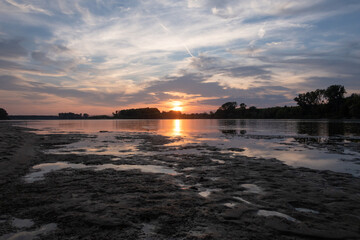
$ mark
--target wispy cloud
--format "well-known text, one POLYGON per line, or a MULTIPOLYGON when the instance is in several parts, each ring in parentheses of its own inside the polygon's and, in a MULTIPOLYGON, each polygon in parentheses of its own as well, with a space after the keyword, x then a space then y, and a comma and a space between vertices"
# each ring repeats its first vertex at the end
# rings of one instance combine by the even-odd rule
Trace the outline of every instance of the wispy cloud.
POLYGON ((33 5, 28 3, 20 3, 14 0, 5 0, 7 3, 17 8, 21 11, 27 13, 33 12, 38 13, 42 13, 47 15, 51 15, 53 14, 49 11, 33 5))

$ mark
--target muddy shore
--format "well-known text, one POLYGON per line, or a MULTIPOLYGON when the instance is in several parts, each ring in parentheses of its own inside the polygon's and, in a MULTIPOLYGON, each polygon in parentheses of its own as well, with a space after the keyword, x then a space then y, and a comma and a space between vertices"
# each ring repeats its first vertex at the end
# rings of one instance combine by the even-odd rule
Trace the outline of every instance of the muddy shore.
POLYGON ((72 143, 91 136, 83 134, 62 134, 36 135, 23 128, 0 123, 0 239, 20 239, 23 235, 29 239, 239 239, 360 239, 360 179, 349 174, 290 167, 275 159, 269 160, 239 156, 235 157, 231 154, 206 145, 196 146, 197 154, 178 154, 174 148, 163 144, 178 140, 159 135, 145 134, 136 134, 122 135, 116 138, 119 144, 129 141, 140 141, 137 147, 139 151, 153 153, 146 155, 125 155, 115 160, 113 156, 97 154, 51 154, 48 149, 55 149, 62 145, 72 143), (31 168, 38 164, 65 163, 73 166, 50 172, 35 181, 26 181, 26 176, 37 171, 31 168), (155 165, 173 171, 153 172, 139 169, 124 169, 128 165, 145 166, 155 165), (167 154, 168 147, 172 152, 167 154), (113 168, 101 167, 105 165, 113 168))

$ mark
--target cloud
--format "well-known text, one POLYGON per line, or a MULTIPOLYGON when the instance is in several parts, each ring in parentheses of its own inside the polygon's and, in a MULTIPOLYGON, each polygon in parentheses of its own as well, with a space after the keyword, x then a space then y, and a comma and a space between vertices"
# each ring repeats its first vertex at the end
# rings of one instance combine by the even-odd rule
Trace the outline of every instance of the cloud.
POLYGON ((48 65, 57 69, 61 71, 65 71, 68 68, 75 65, 76 63, 77 62, 72 59, 62 60, 54 60, 48 57, 46 53, 38 51, 34 52, 32 52, 31 55, 32 59, 44 65, 48 65))
POLYGON ((224 74, 224 75, 236 78, 248 77, 252 77, 264 79, 270 79, 272 72, 266 69, 273 67, 270 65, 241 65, 232 61, 227 60, 223 58, 211 56, 204 55, 200 55, 199 57, 191 59, 190 66, 202 72, 210 74, 224 74))
POLYGON ((331 85, 344 85, 348 91, 349 92, 355 92, 359 93, 360 91, 360 85, 358 77, 354 78, 355 77, 310 77, 306 79, 306 85, 313 89, 317 88, 324 89, 331 85))
MULTIPOLYGON (((99 106, 111 106, 124 105, 128 106, 141 104, 145 104, 149 106, 167 102, 170 100, 181 99, 188 104, 208 104, 217 99, 221 102, 225 101, 229 98, 236 98, 245 102, 254 101, 256 95, 259 96, 265 92, 269 93, 273 91, 284 91, 285 88, 274 88, 274 87, 245 90, 229 88, 225 89, 217 83, 213 82, 205 82, 206 76, 194 74, 187 74, 177 77, 167 77, 165 81, 159 81, 153 82, 147 87, 138 93, 126 94, 123 92, 105 92, 93 90, 81 90, 67 87, 63 87, 34 81, 26 81, 17 77, 8 75, 0 76, 0 90, 5 90, 19 92, 24 92, 26 96, 36 93, 48 96, 54 96, 66 99, 76 99, 83 103, 99 106)), ((277 96, 275 95, 269 94, 269 96, 277 96)), ((284 99, 279 97, 276 99, 284 99)))
POLYGON ((265 27, 261 27, 258 32, 258 34, 259 38, 263 38, 264 37, 266 32, 264 28, 265 27))
POLYGON ((190 66, 196 69, 203 71, 207 71, 217 69, 222 69, 228 67, 229 64, 219 57, 209 56, 204 54, 200 54, 198 57, 194 58, 191 59, 190 66))
POLYGON ((319 13, 335 14, 341 12, 350 10, 349 7, 355 9, 360 6, 356 0, 349 1, 345 4, 335 0, 305 0, 301 1, 283 0, 272 1, 262 0, 249 1, 243 0, 225 0, 221 1, 215 0, 188 0, 188 7, 193 8, 204 8, 216 15, 223 18, 237 18, 239 17, 247 21, 263 21, 263 18, 280 17, 286 17, 290 16, 292 17, 301 16, 312 17, 316 14, 319 15, 319 13))
POLYGON ((158 93, 175 91, 178 92, 184 92, 188 94, 199 94, 202 96, 210 97, 220 95, 224 92, 221 86, 216 83, 205 83, 206 76, 192 73, 188 73, 181 76, 173 77, 167 77, 162 81, 154 82, 147 88, 143 91, 149 92, 153 92, 158 93))
POLYGON ((360 62, 352 61, 347 60, 349 59, 336 59, 326 58, 326 54, 322 57, 318 57, 314 58, 313 57, 303 58, 293 59, 289 59, 283 62, 284 63, 292 65, 302 65, 308 67, 321 69, 325 70, 334 74, 357 75, 360 75, 360 62))
POLYGON ((12 91, 17 90, 25 90, 25 88, 20 85, 21 81, 19 78, 12 76, 6 75, 2 75, 4 76, 0 76, 0 89, 3 90, 8 90, 12 91))
POLYGON ((293 101, 282 94, 288 92, 296 93, 283 86, 273 86, 265 85, 262 87, 256 87, 247 89, 225 88, 217 82, 206 82, 209 76, 191 73, 187 73, 176 77, 168 77, 163 81, 154 82, 147 88, 134 97, 138 100, 145 93, 153 93, 147 97, 150 99, 156 99, 156 101, 166 101, 170 98, 181 98, 181 95, 176 95, 170 93, 173 92, 178 92, 185 93, 189 96, 192 96, 197 104, 221 104, 230 99, 237 99, 237 101, 241 101, 253 104, 257 104, 257 106, 267 98, 271 98, 271 101, 267 102, 266 106, 279 100, 278 104, 288 104, 293 101), (199 97, 205 98, 203 100, 199 97))
POLYGON ((2 69, 13 70, 17 70, 24 69, 25 67, 21 65, 14 62, 4 60, 0 60, 0 68, 2 69))
POLYGON ((50 11, 43 9, 39 7, 34 6, 28 3, 23 4, 19 3, 14 0, 6 0, 6 2, 24 12, 25 12, 44 13, 42 14, 50 15, 51 17, 52 13, 50 11))
POLYGON ((283 42, 270 42, 265 44, 267 45, 265 46, 273 47, 274 46, 278 46, 283 44, 283 42))
POLYGON ((45 63, 49 61, 52 61, 48 58, 47 58, 45 53, 41 52, 33 52, 32 51, 31 56, 34 60, 39 61, 43 63, 45 63))
POLYGON ((293 101, 282 95, 273 94, 269 94, 265 95, 262 95, 260 98, 257 94, 252 97, 240 97, 242 96, 234 97, 225 97, 216 99, 204 100, 198 103, 206 105, 211 105, 215 107, 214 110, 218 108, 214 106, 216 106, 220 107, 223 104, 227 102, 237 102, 238 104, 243 103, 245 103, 248 107, 252 106, 259 107, 257 106, 261 105, 264 107, 284 106, 285 105, 289 106, 290 105, 295 105, 293 101), (264 99, 266 99, 266 104, 264 104, 264 99))
POLYGON ((27 56, 28 53, 26 49, 20 45, 21 40, 17 39, 0 39, 0 57, 4 58, 14 58, 27 56))
POLYGON ((252 76, 257 78, 266 79, 270 79, 271 77, 272 72, 268 70, 264 69, 269 67, 271 66, 238 66, 240 67, 235 67, 228 70, 230 70, 230 74, 229 75, 233 77, 248 77, 252 76))
POLYGON ((253 57, 258 55, 266 51, 266 49, 254 46, 255 45, 249 45, 247 48, 239 50, 229 50, 230 53, 236 55, 246 55, 250 57, 253 57))
POLYGON ((117 96, 117 94, 110 94, 92 91, 81 91, 81 90, 64 87, 61 87, 39 82, 31 81, 26 81, 17 77, 8 75, 0 76, 0 90, 19 91, 26 93, 26 94, 35 93, 45 94, 52 95, 63 98, 74 98, 84 103, 92 104, 96 105, 105 106, 112 103, 117 96))
POLYGON ((4 70, 2 71, 14 72, 12 71, 17 71, 20 73, 37 74, 42 74, 38 70, 29 68, 24 65, 16 63, 17 62, 2 60, 0 58, 0 69, 4 70))

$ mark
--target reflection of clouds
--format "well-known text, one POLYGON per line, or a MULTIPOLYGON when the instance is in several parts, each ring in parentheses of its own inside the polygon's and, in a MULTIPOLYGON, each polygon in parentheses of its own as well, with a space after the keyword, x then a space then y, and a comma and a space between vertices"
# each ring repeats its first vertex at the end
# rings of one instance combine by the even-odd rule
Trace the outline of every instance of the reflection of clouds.
MULTIPOLYGON (((297 123, 302 120, 285 121, 281 120, 243 120, 235 121, 235 127, 231 125, 234 121, 214 120, 195 120, 185 119, 163 120, 127 120, 89 120, 37 121, 27 122, 27 127, 43 130, 42 134, 57 132, 68 133, 75 130, 82 133, 94 134, 95 138, 85 138, 78 142, 64 146, 64 148, 51 150, 57 152, 62 150, 69 151, 64 153, 111 155, 120 156, 131 154, 153 155, 161 152, 153 152, 139 151, 137 147, 143 142, 138 136, 147 136, 155 134, 178 138, 175 142, 166 144, 165 148, 172 146, 185 146, 189 144, 197 144, 220 148, 223 155, 230 154, 229 158, 235 158, 242 156, 270 159, 275 158, 291 166, 350 173, 359 176, 360 165, 353 164, 353 160, 360 157, 359 152, 352 151, 350 147, 338 141, 333 141, 328 144, 324 143, 325 146, 329 146, 333 149, 342 147, 346 154, 334 151, 330 152, 326 149, 304 143, 294 137, 298 132, 297 123), (228 129, 240 134, 230 134, 225 137, 222 131, 228 129), (229 148, 241 148, 245 151, 230 151, 229 148), (114 136, 123 136, 120 143, 114 136), (246 135, 240 135, 242 131, 247 131, 246 135), (139 132, 148 132, 140 135, 139 132), (260 132, 262 135, 253 135, 260 132), (134 138, 130 136, 135 133, 134 138)), ((340 129, 344 128, 348 131, 353 127, 354 135, 359 127, 360 121, 340 123, 340 129)), ((306 140, 310 139, 321 140, 328 139, 327 135, 320 138, 302 137, 306 140)), ((191 153, 203 155, 198 149, 191 149, 191 153)), ((172 151, 164 151, 163 154, 168 154, 172 151)), ((320 126, 316 124, 312 126, 320 126)))

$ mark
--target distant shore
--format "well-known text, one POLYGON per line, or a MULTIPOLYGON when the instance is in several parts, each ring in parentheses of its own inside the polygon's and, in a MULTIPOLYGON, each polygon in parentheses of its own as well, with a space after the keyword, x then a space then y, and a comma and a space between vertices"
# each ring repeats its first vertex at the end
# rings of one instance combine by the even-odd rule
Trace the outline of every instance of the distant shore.
POLYGON ((70 119, 62 119, 55 115, 10 115, 8 120, 98 120, 111 119, 115 120, 120 119, 152 119, 156 120, 163 119, 241 119, 255 119, 253 120, 260 119, 270 119, 268 120, 275 119, 283 120, 298 119, 302 119, 323 120, 352 120, 357 121, 355 120, 360 120, 360 118, 224 118, 206 117, 208 118, 202 117, 197 117, 199 118, 194 117, 166 118, 116 118, 109 116, 105 117, 97 116, 91 116, 85 119, 74 119, 68 118, 70 119))

